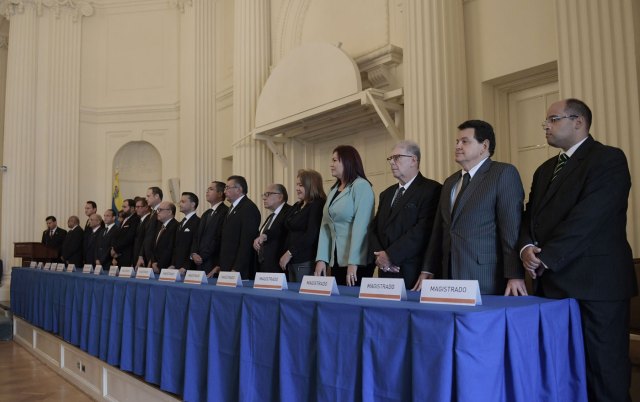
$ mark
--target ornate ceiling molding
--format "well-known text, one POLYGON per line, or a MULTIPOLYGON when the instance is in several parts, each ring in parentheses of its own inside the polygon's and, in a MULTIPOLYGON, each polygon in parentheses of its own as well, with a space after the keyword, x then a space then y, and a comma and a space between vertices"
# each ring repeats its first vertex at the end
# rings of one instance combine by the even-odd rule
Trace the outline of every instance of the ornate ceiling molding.
POLYGON ((0 14, 4 16, 5 18, 10 19, 10 17, 16 14, 24 13, 24 0, 0 0, 0 14))
POLYGON ((0 49, 8 49, 9 38, 5 35, 0 35, 0 49))
POLYGON ((169 2, 170 6, 178 8, 180 12, 184 13, 186 5, 187 6, 193 6, 193 0, 169 0, 169 2))
POLYGON ((7 19, 14 15, 23 13, 24 11, 25 4, 35 4, 37 15, 41 16, 45 7, 53 10, 56 18, 59 18, 60 14, 63 9, 69 9, 72 13, 74 22, 76 21, 81 17, 87 17, 93 15, 94 11, 94 7, 90 1, 80 0, 0 0, 0 14, 4 15, 7 19))

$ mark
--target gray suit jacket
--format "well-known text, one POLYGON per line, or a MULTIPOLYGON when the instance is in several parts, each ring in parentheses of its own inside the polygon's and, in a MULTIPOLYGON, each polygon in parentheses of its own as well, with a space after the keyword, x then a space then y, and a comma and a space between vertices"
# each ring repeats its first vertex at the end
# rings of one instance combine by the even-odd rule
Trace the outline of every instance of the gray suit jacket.
POLYGON ((445 180, 443 185, 431 239, 425 255, 423 270, 433 273, 436 278, 472 280, 478 280, 482 294, 503 294, 507 279, 525 277, 516 246, 519 232, 523 207, 524 192, 520 177, 515 167, 509 164, 497 162, 487 159, 477 171, 459 200, 455 212, 451 215, 451 192, 461 176, 460 170, 445 180))

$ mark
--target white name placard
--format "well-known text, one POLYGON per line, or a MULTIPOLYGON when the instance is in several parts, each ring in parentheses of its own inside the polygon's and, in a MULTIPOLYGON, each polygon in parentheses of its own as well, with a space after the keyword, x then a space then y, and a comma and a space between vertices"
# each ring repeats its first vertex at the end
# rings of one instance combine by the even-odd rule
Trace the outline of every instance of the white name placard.
POLYGON ((118 266, 114 265, 111 265, 109 271, 108 276, 112 276, 113 277, 118 276, 118 272, 119 270, 118 266))
POLYGON ((137 270, 135 278, 138 279, 145 279, 155 278, 154 271, 153 273, 153 268, 147 268, 141 267, 137 270))
POLYGON ((37 262, 33 261, 30 264, 30 268, 37 268, 37 262))
POLYGON ((191 284, 204 284, 208 283, 207 279, 206 274, 204 271, 192 270, 188 270, 186 273, 184 280, 184 283, 191 284))
POLYGON ((94 270, 93 273, 95 275, 101 275, 103 270, 103 269, 101 265, 97 265, 94 270))
POLYGON ((421 303, 449 304, 454 305, 467 305, 469 306, 482 305, 481 295, 478 280, 443 280, 423 279, 420 300, 421 303))
POLYGON ((119 272, 118 275, 118 277, 131 278, 133 273, 133 267, 129 266, 131 267, 122 267, 119 272))
POLYGON ((286 277, 284 273, 278 273, 258 272, 255 277, 254 284, 254 288, 262 289, 279 290, 288 289, 287 284, 286 277))
POLYGON ((397 301, 406 300, 406 292, 404 280, 399 278, 362 278, 360 289, 359 298, 389 300, 393 300, 397 301))
POLYGON ((218 279, 215 286, 238 287, 243 287, 241 277, 239 272, 220 272, 218 279))
POLYGON ((182 276, 179 271, 178 269, 173 269, 165 268, 160 271, 159 281, 164 281, 173 282, 180 281, 182 280, 182 276))
MULTIPOLYGON (((69 272, 75 272, 75 265, 73 264, 68 264, 66 267, 66 271, 69 272)), ((64 264, 61 265, 64 267, 64 264)), ((58 265, 60 265, 59 263, 58 265)))
POLYGON ((335 277, 305 275, 303 277, 299 291, 299 293, 307 294, 322 295, 324 296, 339 295, 339 293, 335 279, 335 277))
POLYGON ((52 270, 54 269, 59 272, 63 272, 65 268, 64 264, 60 263, 61 264, 52 264, 51 268, 52 270))
POLYGON ((51 270, 51 263, 47 262, 44 266, 44 270, 51 270))
POLYGON ((91 264, 85 264, 83 267, 82 273, 85 274, 90 274, 92 272, 93 268, 91 264))
POLYGON ((41 262, 40 261, 37 265, 38 270, 39 269, 43 269, 43 263, 41 262))

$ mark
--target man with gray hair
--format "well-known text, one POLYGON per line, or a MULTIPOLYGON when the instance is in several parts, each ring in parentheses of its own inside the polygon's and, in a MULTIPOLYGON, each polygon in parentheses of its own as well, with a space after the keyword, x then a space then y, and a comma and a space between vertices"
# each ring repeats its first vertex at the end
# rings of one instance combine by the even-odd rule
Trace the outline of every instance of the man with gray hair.
POLYGON ((369 230, 369 247, 374 256, 380 277, 403 278, 406 287, 410 289, 415 283, 420 273, 423 256, 429 241, 441 191, 440 183, 426 178, 419 172, 419 167, 421 155, 419 146, 414 141, 401 141, 393 149, 387 158, 393 175, 399 181, 380 193, 378 210, 369 230))

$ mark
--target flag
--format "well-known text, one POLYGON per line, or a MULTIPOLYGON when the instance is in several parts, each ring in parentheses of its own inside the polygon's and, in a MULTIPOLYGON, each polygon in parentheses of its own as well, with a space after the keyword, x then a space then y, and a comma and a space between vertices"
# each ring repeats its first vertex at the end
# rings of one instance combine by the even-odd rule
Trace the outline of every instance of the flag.
POLYGON ((112 202, 112 207, 117 219, 118 213, 122 208, 123 199, 120 192, 119 179, 119 172, 116 170, 113 183, 112 202))

